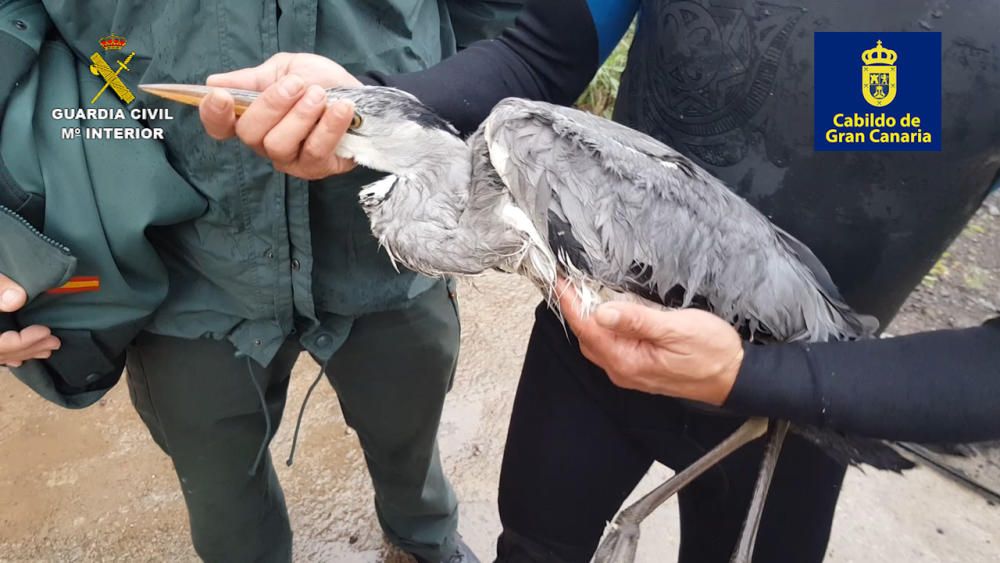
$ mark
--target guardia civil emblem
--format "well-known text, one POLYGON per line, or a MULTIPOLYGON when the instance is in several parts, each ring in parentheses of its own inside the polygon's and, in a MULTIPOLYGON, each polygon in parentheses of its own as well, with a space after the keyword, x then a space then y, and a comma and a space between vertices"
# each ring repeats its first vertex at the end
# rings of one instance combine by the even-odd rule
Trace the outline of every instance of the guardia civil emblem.
MULTIPOLYGON (((89 66, 91 73, 102 78, 105 83, 92 99, 91 104, 95 104, 109 86, 125 104, 129 104, 135 99, 134 95, 121 79, 119 75, 123 71, 130 71, 128 65, 136 53, 132 51, 123 61, 119 60, 116 61, 118 68, 112 71, 111 65, 97 52, 93 52, 90 58, 93 63, 89 66)), ((108 54, 121 52, 127 43, 126 38, 113 34, 100 38, 99 43, 108 54)))
POLYGON ((897 52, 882 47, 882 41, 878 40, 874 48, 863 51, 861 58, 865 64, 862 68, 862 92, 865 99, 870 105, 877 107, 883 107, 892 102, 896 95, 897 85, 896 69, 894 65, 897 59, 897 52))

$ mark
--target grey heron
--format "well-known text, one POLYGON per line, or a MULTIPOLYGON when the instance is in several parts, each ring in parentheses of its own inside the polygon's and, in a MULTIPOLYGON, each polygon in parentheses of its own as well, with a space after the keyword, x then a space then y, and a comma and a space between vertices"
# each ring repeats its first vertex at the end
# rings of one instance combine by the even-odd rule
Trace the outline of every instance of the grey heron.
MULTIPOLYGON (((474 275, 492 268, 522 274, 538 286, 554 308, 557 278, 565 277, 580 294, 585 310, 593 310, 608 294, 631 295, 662 307, 704 307, 735 325, 747 339, 765 341, 816 341, 868 338, 877 331, 877 321, 855 312, 844 302, 822 264, 805 245, 775 225, 726 186, 679 152, 637 131, 578 110, 514 98, 500 102, 476 132, 465 141, 453 127, 407 92, 381 87, 328 90, 328 97, 354 102, 356 117, 336 150, 337 155, 388 175, 363 189, 358 196, 375 235, 394 263, 428 275, 474 275)), ((730 453, 767 432, 767 420, 753 418, 707 455, 619 514, 594 558, 598 561, 632 561, 642 520, 674 493, 730 453)), ((749 562, 770 479, 789 425, 780 421, 773 425, 743 532, 732 561, 749 562)), ((883 468, 902 468, 907 463, 876 443, 848 440, 810 428, 797 429, 851 461, 864 461, 883 468)), ((208 91, 202 87, 148 84, 144 91, 195 104, 208 91)), ((232 91, 238 111, 253 102, 256 92, 232 91)))

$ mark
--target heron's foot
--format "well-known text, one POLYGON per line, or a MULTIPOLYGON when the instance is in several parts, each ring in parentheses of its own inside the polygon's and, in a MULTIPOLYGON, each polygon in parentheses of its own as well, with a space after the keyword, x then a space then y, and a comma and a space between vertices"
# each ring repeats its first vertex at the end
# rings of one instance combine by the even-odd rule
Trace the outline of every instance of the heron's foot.
POLYGON ((751 418, 741 426, 730 436, 692 464, 619 513, 598 549, 594 559, 595 563, 619 563, 632 561, 638 541, 641 522, 667 500, 689 483, 741 447, 765 434, 768 428, 768 420, 763 418, 751 418))
POLYGON ((616 521, 608 526, 605 536, 593 557, 593 563, 631 563, 635 561, 640 532, 638 523, 620 523, 616 521))
POLYGON ((359 200, 363 208, 370 209, 377 207, 383 203, 390 195, 398 179, 395 175, 389 175, 367 186, 359 192, 359 200))

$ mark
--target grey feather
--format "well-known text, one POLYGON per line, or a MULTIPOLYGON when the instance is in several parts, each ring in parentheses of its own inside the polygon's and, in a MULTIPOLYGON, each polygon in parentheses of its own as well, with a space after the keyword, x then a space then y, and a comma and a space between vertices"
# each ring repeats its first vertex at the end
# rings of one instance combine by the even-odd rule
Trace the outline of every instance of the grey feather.
POLYGON ((539 233, 546 233, 555 257, 579 256, 580 263, 558 265, 583 270, 596 283, 622 293, 645 289, 665 304, 668 292, 678 286, 684 290, 683 306, 689 306, 696 295, 702 297, 713 312, 737 324, 745 323, 777 340, 825 340, 868 337, 876 327, 845 305, 825 270, 804 244, 767 221, 758 211, 693 162, 664 144, 623 126, 572 109, 511 98, 500 103, 483 125, 483 139, 491 154, 501 153, 505 158, 492 160, 518 207, 526 212, 539 233), (571 237, 553 237, 550 233, 566 231, 571 237))

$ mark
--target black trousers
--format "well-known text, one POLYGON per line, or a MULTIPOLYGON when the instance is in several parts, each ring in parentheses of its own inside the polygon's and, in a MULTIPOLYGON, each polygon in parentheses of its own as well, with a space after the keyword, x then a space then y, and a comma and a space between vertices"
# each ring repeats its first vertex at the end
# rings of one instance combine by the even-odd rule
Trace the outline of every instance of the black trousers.
MULTIPOLYGON (((602 370, 583 357, 573 336, 543 304, 538 309, 517 393, 502 468, 499 505, 504 531, 498 545, 499 561, 589 561, 607 523, 655 460, 676 470, 683 469, 735 430, 744 420, 702 410, 670 398, 621 389, 613 385, 602 370)), ((755 552, 754 562, 807 563, 823 560, 845 468, 799 436, 788 435, 765 508, 755 552)), ((679 495, 681 534, 679 561, 686 563, 728 563, 747 510, 763 452, 763 439, 744 447, 683 490, 679 495)), ((646 529, 646 537, 657 531, 646 529)))

